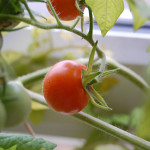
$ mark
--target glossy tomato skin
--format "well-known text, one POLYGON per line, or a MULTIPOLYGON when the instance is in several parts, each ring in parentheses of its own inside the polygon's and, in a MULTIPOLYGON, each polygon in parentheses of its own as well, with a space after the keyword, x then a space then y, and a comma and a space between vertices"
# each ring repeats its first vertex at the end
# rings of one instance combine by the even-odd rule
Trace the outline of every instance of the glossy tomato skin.
MULTIPOLYGON (((24 90, 23 86, 15 82, 8 82, 6 86, 6 88, 5 95, 1 96, 2 101, 6 111, 7 119, 6 117, 5 127, 12 127, 24 122, 27 120, 29 115, 31 111, 31 100, 29 96, 25 90, 24 90)), ((2 90, 1 88, 0 91, 2 90)))
MULTIPOLYGON (((80 16, 80 12, 78 10, 75 5, 75 0, 50 0, 50 1, 52 5, 55 10, 56 13, 61 20, 68 21, 73 20, 79 16, 80 16)), ((48 4, 46 4, 46 5, 48 9, 51 14, 52 15, 54 14, 52 13, 50 8, 48 4)), ((83 11, 85 7, 86 6, 83 6, 83 11)))
POLYGON ((43 93, 46 100, 49 105, 55 110, 59 112, 72 114, 81 111, 88 103, 88 96, 82 85, 82 82, 81 78, 82 74, 82 69, 87 69, 85 68, 87 67, 82 64, 75 61, 68 60, 64 60, 64 61, 59 62, 52 67, 52 68, 47 74, 44 80, 43 85, 43 93))

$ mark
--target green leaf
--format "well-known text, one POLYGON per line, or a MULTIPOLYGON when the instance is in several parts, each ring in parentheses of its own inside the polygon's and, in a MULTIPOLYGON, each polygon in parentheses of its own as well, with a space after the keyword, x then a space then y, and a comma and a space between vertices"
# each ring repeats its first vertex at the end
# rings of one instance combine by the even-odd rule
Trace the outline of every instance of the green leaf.
POLYGON ((148 0, 146 3, 146 0, 140 0, 136 1, 138 0, 133 0, 135 3, 137 8, 142 16, 143 16, 147 19, 150 19, 150 6, 148 0))
POLYGON ((121 13, 122 13, 124 9, 124 5, 123 0, 85 0, 87 5, 92 9, 94 16, 99 26, 103 36, 104 37, 109 30, 113 27, 121 13))
POLYGON ((11 14, 15 14, 23 12, 23 9, 21 5, 19 0, 0 0, 0 13, 11 14))
POLYGON ((101 83, 98 83, 94 84, 94 88, 100 93, 102 93, 100 94, 104 93, 108 91, 116 85, 118 84, 118 80, 114 77, 109 76, 109 77, 104 78, 101 83))
POLYGON ((147 20, 140 12, 137 6, 136 5, 136 1, 132 0, 127 0, 129 6, 134 18, 134 21, 133 26, 134 30, 136 30, 140 28, 147 20))
POLYGON ((2 133, 1 135, 0 133, 0 147, 6 149, 10 148, 14 146, 16 146, 16 149, 14 150, 53 150, 56 146, 57 145, 50 142, 43 140, 45 139, 39 138, 35 138, 31 136, 29 136, 18 134, 6 134, 2 133))
POLYGON ((45 110, 32 110, 32 112, 29 117, 29 120, 33 123, 31 124, 37 125, 41 123, 42 122, 45 115, 45 110))
POLYGON ((104 72, 102 75, 103 79, 104 78, 108 76, 118 72, 120 69, 121 68, 116 68, 118 69, 114 69, 105 71, 104 72))
MULTIPOLYGON (((6 150, 16 150, 16 146, 14 146, 8 149, 6 150)), ((0 148, 0 150, 4 150, 6 149, 0 148)))

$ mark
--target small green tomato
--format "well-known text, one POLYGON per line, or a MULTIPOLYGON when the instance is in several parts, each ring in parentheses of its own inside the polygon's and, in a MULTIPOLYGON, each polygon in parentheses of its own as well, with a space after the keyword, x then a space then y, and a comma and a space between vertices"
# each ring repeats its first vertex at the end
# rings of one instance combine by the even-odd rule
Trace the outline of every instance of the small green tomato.
POLYGON ((6 111, 7 117, 5 124, 5 127, 12 127, 24 122, 27 120, 29 115, 31 111, 31 100, 29 96, 23 87, 23 86, 15 82, 8 82, 6 86, 5 93, 1 98, 4 105, 6 111))

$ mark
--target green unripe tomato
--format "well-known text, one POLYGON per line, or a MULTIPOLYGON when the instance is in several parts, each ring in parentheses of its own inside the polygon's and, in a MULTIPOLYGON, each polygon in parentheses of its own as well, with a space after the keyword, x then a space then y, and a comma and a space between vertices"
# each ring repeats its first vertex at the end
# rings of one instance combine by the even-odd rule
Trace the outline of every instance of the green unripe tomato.
POLYGON ((0 132, 4 127, 6 119, 6 111, 4 106, 2 102, 1 101, 0 99, 0 132))
POLYGON ((6 122, 5 123, 5 127, 12 127, 24 122, 25 121, 26 121, 31 111, 31 100, 29 96, 25 90, 24 90, 23 86, 15 82, 9 82, 8 84, 7 82, 6 90, 4 96, 1 97, 3 104, 4 104, 7 116, 6 122))

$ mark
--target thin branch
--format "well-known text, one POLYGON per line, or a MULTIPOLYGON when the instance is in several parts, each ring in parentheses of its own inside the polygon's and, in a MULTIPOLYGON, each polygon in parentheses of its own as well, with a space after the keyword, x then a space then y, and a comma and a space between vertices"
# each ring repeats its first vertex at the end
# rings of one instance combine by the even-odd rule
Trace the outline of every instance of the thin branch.
POLYGON ((31 135, 32 136, 34 137, 35 135, 35 133, 31 126, 28 122, 25 122, 24 124, 26 128, 31 135))
POLYGON ((55 11, 52 5, 50 0, 47 0, 47 4, 48 4, 56 20, 58 25, 61 26, 62 26, 62 24, 55 11))
POLYGON ((31 19, 35 21, 36 21, 36 19, 32 13, 26 1, 27 0, 21 0, 22 4, 23 3, 29 14, 31 19))
POLYGON ((128 142, 133 145, 137 147, 142 148, 142 150, 150 150, 150 142, 147 141, 134 135, 127 132, 114 126, 107 123, 101 120, 91 116, 92 115, 89 115, 83 112, 79 112, 79 113, 72 115, 75 117, 79 119, 89 125, 101 131, 105 132, 114 136, 127 142, 128 142))
POLYGON ((24 84, 38 79, 44 78, 45 74, 52 68, 48 67, 50 68, 45 68, 34 72, 23 76, 19 77, 17 80, 24 84))
POLYGON ((150 90, 150 87, 146 81, 139 75, 132 70, 128 68, 114 60, 110 57, 107 57, 107 63, 109 68, 113 69, 120 68, 117 73, 118 73, 123 76, 127 78, 136 85, 143 91, 146 92, 150 90))
POLYGON ((80 21, 80 17, 77 17, 77 18, 75 22, 71 28, 72 29, 74 29, 79 22, 80 21))
POLYGON ((3 37, 1 31, 0 34, 0 53, 2 48, 3 42, 3 37))
POLYGON ((88 7, 89 13, 89 31, 87 35, 89 39, 93 39, 93 17, 91 8, 88 7))
POLYGON ((26 0, 29 2, 42 2, 46 3, 46 0, 26 0))
POLYGON ((3 32, 11 32, 20 30, 28 27, 29 26, 23 26, 21 27, 9 29, 5 28, 1 30, 0 31, 3 32))
MULTIPOLYGON (((120 68, 117 73, 123 76, 129 80, 141 89, 142 91, 147 92, 150 88, 146 81, 140 76, 136 73, 130 69, 126 67, 125 66, 120 64, 111 58, 107 56, 107 63, 108 65, 111 69, 120 68)), ((50 69, 51 68, 44 68, 46 69, 42 69, 29 74, 18 78, 17 80, 21 81, 24 84, 32 81, 35 80, 43 78, 45 75, 50 69)), ((88 59, 87 58, 76 60, 84 64, 87 64, 88 63, 88 59)), ((96 65, 96 66, 102 63, 100 62, 102 61, 98 61, 96 65)))
MULTIPOLYGON (((131 144, 132 144, 137 147, 142 148, 144 150, 150 150, 150 142, 147 141, 134 135, 123 130, 118 128, 103 121, 94 117, 83 112, 79 112, 79 113, 72 115, 74 117, 81 120, 82 121, 95 128, 99 130, 107 133, 117 137, 118 138, 130 143, 131 144)), ((48 106, 48 105, 45 100, 43 96, 39 94, 35 93, 31 91, 27 90, 27 91, 32 99, 37 102, 42 104, 46 106, 48 106)))

